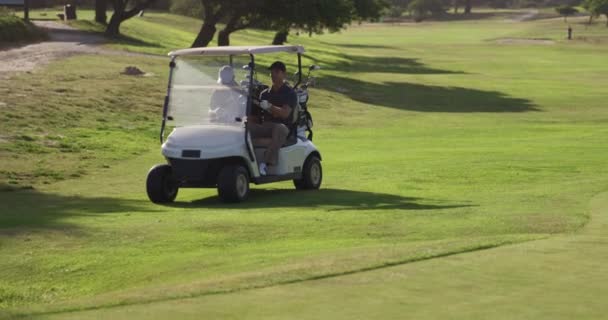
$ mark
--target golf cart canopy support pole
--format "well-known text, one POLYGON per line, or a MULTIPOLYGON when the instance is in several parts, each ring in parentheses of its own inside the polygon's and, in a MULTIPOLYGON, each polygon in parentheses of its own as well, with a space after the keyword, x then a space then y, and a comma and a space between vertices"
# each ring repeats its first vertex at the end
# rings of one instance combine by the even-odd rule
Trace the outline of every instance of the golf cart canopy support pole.
POLYGON ((166 122, 168 110, 169 100, 171 89, 173 73, 175 66, 175 57, 172 57, 172 58, 169 65, 170 67, 169 78, 168 82, 167 93, 164 100, 162 121, 160 133, 160 142, 162 145, 164 138, 164 133, 166 122))
POLYGON ((257 163, 257 159, 255 157, 255 153, 253 152, 253 148, 250 143, 249 134, 248 118, 251 113, 252 109, 253 97, 253 87, 255 63, 255 59, 253 54, 250 54, 251 62, 250 61, 251 66, 249 72, 250 72, 249 77, 249 86, 248 90, 249 90, 247 101, 246 110, 246 117, 247 119, 245 123, 245 142, 250 160, 255 163, 257 163))
POLYGON ((299 53, 297 54, 298 62, 298 80, 296 84, 295 83, 294 88, 296 88, 301 84, 302 80, 302 66, 301 57, 301 53, 299 53))

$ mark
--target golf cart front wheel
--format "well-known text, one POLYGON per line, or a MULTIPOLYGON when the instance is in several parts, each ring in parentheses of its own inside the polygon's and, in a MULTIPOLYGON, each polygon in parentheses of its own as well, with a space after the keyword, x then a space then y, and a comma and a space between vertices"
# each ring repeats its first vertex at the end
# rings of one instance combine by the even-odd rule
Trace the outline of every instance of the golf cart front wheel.
POLYGON ((312 156, 305 162, 303 170, 301 179, 297 179, 293 180, 295 187, 299 190, 315 190, 320 188, 322 181, 322 168, 320 159, 316 156, 312 156))
POLYGON ((178 192, 178 185, 172 175, 172 167, 166 164, 161 164, 153 167, 148 173, 146 186, 149 199, 154 203, 169 203, 174 201, 178 192))
POLYGON ((247 169, 240 165, 227 165, 222 168, 218 176, 218 194, 222 201, 232 203, 236 203, 241 202, 247 199, 249 192, 249 175, 247 169))

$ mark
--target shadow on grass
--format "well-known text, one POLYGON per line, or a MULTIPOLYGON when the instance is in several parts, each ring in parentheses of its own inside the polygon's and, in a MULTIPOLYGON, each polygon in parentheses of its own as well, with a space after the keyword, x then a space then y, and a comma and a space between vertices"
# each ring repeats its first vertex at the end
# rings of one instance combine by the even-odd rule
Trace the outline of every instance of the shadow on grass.
POLYGON ((329 65, 330 70, 331 69, 339 70, 347 72, 389 73, 408 74, 464 74, 464 72, 438 69, 431 68, 424 64, 413 58, 391 57, 383 57, 379 58, 375 57, 354 55, 347 55, 345 59, 329 65))
POLYGON ((64 220, 71 217, 103 215, 107 214, 126 213, 133 211, 154 211, 144 207, 150 203, 142 200, 130 200, 111 198, 89 198, 74 196, 66 196, 49 193, 44 193, 33 190, 16 190, 5 185, 0 185, 0 201, 2 205, 0 212, 0 234, 16 234, 34 229, 44 229, 69 230, 75 227, 64 220))
POLYGON ((116 37, 107 37, 104 33, 106 27, 93 21, 85 20, 76 20, 69 25, 76 28, 76 29, 47 28, 43 26, 41 27, 48 32, 52 41, 65 42, 76 42, 80 44, 94 44, 107 43, 122 44, 139 47, 160 48, 160 45, 148 42, 124 35, 120 35, 116 37))
POLYGON ((318 41, 323 44, 327 45, 351 49, 400 49, 397 47, 385 45, 379 45, 373 44, 375 45, 365 44, 336 44, 323 41, 318 41))
POLYGON ((304 54, 303 56, 311 60, 315 64, 321 65, 322 69, 337 71, 347 73, 355 72, 372 73, 414 74, 463 74, 466 72, 458 71, 454 71, 431 68, 419 61, 419 59, 414 58, 378 56, 367 56, 333 52, 324 50, 312 49, 310 54, 304 54), (329 56, 333 57, 330 59, 319 59, 318 56, 329 56), (314 56, 317 52, 317 57, 314 56))
MULTIPOLYGON (((16 234, 37 229, 52 229, 63 231, 78 229, 66 220, 75 217, 98 216, 112 214, 127 214, 132 211, 143 212, 153 212, 162 211, 163 206, 151 207, 149 202, 145 200, 132 200, 113 198, 90 198, 44 193, 31 189, 25 190, 12 188, 4 184, 0 186, 0 201, 3 205, 0 211, 0 234, 16 234)), ((294 189, 252 189, 249 199, 245 203, 233 204, 228 204, 221 202, 218 196, 214 196, 190 202, 176 202, 166 206, 178 208, 219 208, 241 210, 251 208, 289 208, 316 209, 323 208, 329 211, 364 210, 432 210, 468 207, 472 204, 457 204, 440 201, 381 193, 335 189, 322 189, 318 191, 298 191, 294 189)))
POLYGON ((498 91, 487 91, 458 87, 446 87, 417 84, 405 82, 390 82, 376 83, 335 76, 322 76, 322 87, 328 87, 333 91, 343 93, 355 101, 404 110, 427 112, 522 112, 539 110, 530 100, 512 97, 498 91))
POLYGON ((127 36, 121 35, 120 36, 112 38, 106 38, 108 39, 114 43, 128 45, 137 47, 156 48, 162 48, 162 46, 158 44, 144 41, 139 39, 127 36))
POLYGON ((417 198, 381 193, 335 189, 323 189, 316 191, 300 191, 293 189, 252 189, 249 198, 245 203, 235 204, 225 204, 221 202, 218 196, 214 196, 190 202, 177 202, 167 205, 172 207, 185 208, 222 208, 240 210, 251 208, 308 208, 313 209, 324 208, 328 211, 377 210, 431 210, 470 207, 470 204, 448 204, 441 201, 433 201, 417 198))
MULTIPOLYGON (((319 78, 320 86, 335 92, 343 93, 352 99, 364 103, 405 110, 428 112, 515 112, 540 111, 530 100, 508 96, 504 93, 496 91, 486 91, 461 87, 446 87, 426 85, 404 82, 386 82, 376 83, 368 81, 363 75, 361 79, 339 76, 335 74, 346 74, 354 72, 369 73, 410 74, 467 74, 462 71, 454 71, 431 68, 415 58, 409 58, 394 56, 389 57, 356 55, 314 48, 306 57, 327 70, 338 71, 333 75, 320 73, 319 78)), ((352 45, 344 45, 346 49, 352 45)), ((353 48, 359 46, 355 44, 353 48)), ((367 48, 364 44, 362 48, 367 48)))

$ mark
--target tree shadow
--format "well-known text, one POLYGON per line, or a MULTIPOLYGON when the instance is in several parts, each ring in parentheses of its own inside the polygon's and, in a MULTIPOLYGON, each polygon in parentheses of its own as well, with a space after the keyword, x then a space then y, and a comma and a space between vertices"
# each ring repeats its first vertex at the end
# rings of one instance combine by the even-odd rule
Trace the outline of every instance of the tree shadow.
POLYGON ((150 211, 149 202, 141 200, 131 200, 111 198, 89 198, 77 196, 66 196, 49 193, 44 193, 31 189, 24 190, 12 188, 6 185, 0 184, 0 201, 2 205, 0 212, 0 234, 17 234, 36 229, 50 229, 62 231, 73 231, 78 228, 65 220, 72 217, 85 216, 92 216, 125 213, 132 211, 150 211))
POLYGON ((340 71, 350 71, 374 73, 386 73, 409 74, 465 74, 461 71, 454 71, 431 68, 414 58, 390 57, 375 57, 355 55, 344 55, 345 59, 328 64, 329 69, 332 69, 340 71))
POLYGON ((313 63, 321 65, 323 69, 348 73, 353 72, 376 73, 411 74, 465 74, 465 72, 431 68, 426 65, 415 58, 372 56, 367 56, 342 53, 338 53, 322 50, 313 49, 311 53, 319 52, 325 55, 330 55, 334 58, 323 60, 308 54, 304 54, 304 57, 313 61, 313 63))
POLYGON ((49 34, 51 41, 60 42, 75 42, 79 44, 91 44, 89 45, 108 43, 122 44, 140 47, 153 48, 162 48, 159 44, 152 43, 128 36, 124 35, 120 35, 116 37, 106 37, 103 30, 98 27, 95 22, 84 20, 79 20, 81 27, 89 30, 75 29, 63 29, 40 27, 49 34))
POLYGON ((119 37, 109 38, 105 38, 117 44, 123 44, 133 46, 151 48, 163 48, 162 46, 158 44, 145 41, 135 38, 128 36, 122 35, 117 36, 119 37))
POLYGON ((357 80, 349 78, 328 75, 324 75, 320 79, 325 87, 330 87, 331 90, 345 94, 350 98, 360 102, 403 110, 427 112, 516 112, 541 111, 530 100, 512 97, 498 91, 488 91, 459 87, 447 87, 426 85, 404 82, 390 82, 376 83, 357 80))
POLYGON ((381 193, 336 189, 323 189, 316 191, 300 191, 293 189, 252 189, 247 202, 236 204, 226 204, 221 202, 218 196, 214 196, 189 202, 177 202, 167 205, 171 207, 186 208, 220 208, 237 210, 267 208, 292 208, 315 209, 324 208, 328 211, 377 210, 432 210, 470 207, 470 204, 454 204, 439 200, 432 200, 381 193))
POLYGON ((357 49, 399 49, 398 47, 385 45, 379 45, 373 44, 375 45, 365 44, 353 44, 355 43, 347 44, 338 44, 321 41, 319 42, 327 45, 344 48, 357 49))

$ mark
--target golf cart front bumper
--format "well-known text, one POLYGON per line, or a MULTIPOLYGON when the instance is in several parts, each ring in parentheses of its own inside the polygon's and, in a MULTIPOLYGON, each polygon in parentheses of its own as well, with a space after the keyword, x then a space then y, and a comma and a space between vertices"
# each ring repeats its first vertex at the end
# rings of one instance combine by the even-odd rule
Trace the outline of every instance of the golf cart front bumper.
POLYGON ((180 187, 216 187, 217 175, 221 167, 219 161, 204 159, 197 159, 193 160, 189 159, 166 158, 172 169, 172 174, 178 182, 180 187))

